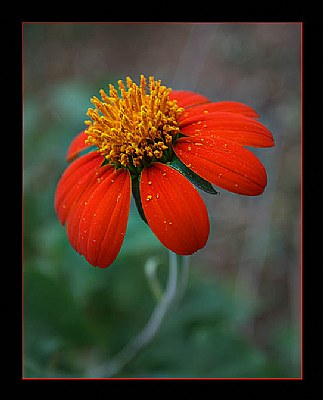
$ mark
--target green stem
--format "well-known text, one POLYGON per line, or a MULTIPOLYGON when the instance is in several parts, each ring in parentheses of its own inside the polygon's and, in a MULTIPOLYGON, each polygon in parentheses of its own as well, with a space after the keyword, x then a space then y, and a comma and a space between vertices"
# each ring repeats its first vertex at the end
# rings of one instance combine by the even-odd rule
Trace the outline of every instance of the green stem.
MULTIPOLYGON (((160 301, 156 306, 150 318, 147 323, 137 336, 132 340, 118 353, 108 362, 88 372, 91 377, 111 377, 116 375, 120 371, 146 346, 153 340, 172 305, 177 298, 178 278, 178 265, 179 257, 181 257, 170 251, 169 254, 169 269, 168 278, 165 290, 160 301)), ((179 281, 183 283, 183 279, 179 281)))

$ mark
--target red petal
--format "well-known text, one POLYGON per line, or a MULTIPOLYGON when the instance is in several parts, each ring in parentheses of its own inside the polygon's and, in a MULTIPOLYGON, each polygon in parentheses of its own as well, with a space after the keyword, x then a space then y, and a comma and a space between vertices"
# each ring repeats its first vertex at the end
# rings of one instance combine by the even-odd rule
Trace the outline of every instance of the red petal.
POLYGON ((242 103, 238 102, 222 101, 224 102, 215 102, 207 103, 196 105, 185 110, 183 114, 181 114, 180 119, 182 125, 186 124, 185 123, 186 119, 190 120, 192 117, 197 116, 198 119, 205 117, 205 114, 212 112, 228 112, 236 114, 243 115, 253 118, 259 118, 259 116, 254 109, 242 103))
POLYGON ((175 90, 171 92, 169 96, 170 100, 177 100, 177 104, 181 107, 188 107, 199 104, 211 101, 206 97, 197 93, 190 91, 183 91, 179 90, 177 91, 175 90))
POLYGON ((94 172, 102 163, 103 157, 96 153, 90 153, 83 156, 76 160, 71 164, 68 167, 64 172, 58 183, 55 195, 54 207, 61 223, 64 224, 67 217, 74 204, 79 198, 89 183, 94 172))
POLYGON ((248 150, 228 140, 205 136, 203 137, 181 138, 175 143, 174 148, 175 152, 182 162, 192 170, 203 178, 217 186, 238 194, 249 195, 258 195, 262 193, 267 183, 267 178, 265 169, 256 156, 248 150))
POLYGON ((89 146, 91 146, 91 144, 84 143, 87 138, 87 136, 83 130, 82 132, 77 135, 72 141, 68 149, 66 157, 66 160, 70 162, 71 161, 75 159, 81 151, 85 149, 89 146))
POLYGON ((104 268, 109 266, 114 260, 119 252, 122 245, 126 229, 130 205, 131 182, 129 173, 124 170, 115 170, 111 165, 105 165, 95 172, 92 176, 91 182, 88 185, 67 219, 67 233, 70 241, 75 250, 82 254, 90 264, 104 268))
POLYGON ((220 138, 232 141, 241 145, 257 147, 269 147, 274 146, 274 141, 271 133, 263 124, 256 120, 239 114, 235 114, 227 112, 211 112, 203 115, 201 114, 191 115, 190 117, 186 118, 181 127, 181 132, 188 136, 192 136, 201 135, 213 138, 220 138))
POLYGON ((164 164, 158 163, 154 163, 149 167, 145 168, 142 173, 140 183, 140 192, 144 212, 149 225, 154 233, 163 244, 169 249, 178 254, 185 255, 191 254, 204 247, 207 241, 209 233, 209 221, 206 207, 201 197, 198 192, 191 183, 178 172, 164 164))

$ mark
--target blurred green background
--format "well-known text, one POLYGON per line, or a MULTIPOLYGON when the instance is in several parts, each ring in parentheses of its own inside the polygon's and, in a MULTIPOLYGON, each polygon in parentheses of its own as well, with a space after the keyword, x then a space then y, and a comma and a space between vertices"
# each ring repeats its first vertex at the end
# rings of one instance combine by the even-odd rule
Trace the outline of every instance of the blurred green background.
POLYGON ((23 336, 24 340, 23 377, 89 377, 100 363, 110 360, 145 325, 156 304, 143 268, 150 257, 158 259, 160 280, 164 282, 167 274, 168 254, 141 219, 132 203, 126 237, 121 252, 113 265, 103 270, 90 266, 68 243, 65 230, 58 222, 53 207, 55 189, 60 176, 66 167, 65 154, 71 139, 83 128, 90 97, 129 75, 138 84, 140 74, 152 75, 168 87, 197 91, 214 101, 229 100, 245 102, 257 110, 263 123, 273 132, 276 144, 275 148, 254 150, 268 170, 268 187, 262 196, 254 198, 235 195, 220 189, 221 196, 202 195, 207 205, 211 222, 211 233, 206 247, 191 257, 191 267, 187 290, 181 302, 172 309, 154 340, 117 373, 114 377, 214 377, 218 378, 261 377, 301 377, 301 327, 300 303, 301 291, 300 237, 301 85, 301 25, 297 23, 260 23, 254 24, 189 23, 23 23, 24 195, 24 246, 23 285, 24 303, 23 336))

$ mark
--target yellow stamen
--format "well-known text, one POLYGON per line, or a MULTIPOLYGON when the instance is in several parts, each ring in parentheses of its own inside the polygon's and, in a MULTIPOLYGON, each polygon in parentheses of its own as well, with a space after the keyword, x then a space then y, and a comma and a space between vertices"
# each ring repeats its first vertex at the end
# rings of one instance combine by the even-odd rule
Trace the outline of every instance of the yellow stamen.
POLYGON ((149 77, 148 89, 146 78, 141 74, 139 87, 128 76, 126 80, 126 86, 122 80, 117 81, 120 94, 120 98, 118 92, 113 85, 109 85, 109 97, 102 88, 100 91, 101 101, 95 95, 91 100, 95 108, 89 108, 87 114, 93 121, 84 121, 88 127, 85 131, 87 138, 86 142, 97 146, 100 153, 109 161, 120 167, 142 167, 149 164, 153 161, 158 161, 162 159, 165 153, 170 147, 175 136, 180 133, 178 117, 184 110, 177 105, 176 100, 169 100, 171 89, 161 85, 161 80, 155 81, 154 77, 149 77), (150 93, 145 93, 147 88, 150 93))

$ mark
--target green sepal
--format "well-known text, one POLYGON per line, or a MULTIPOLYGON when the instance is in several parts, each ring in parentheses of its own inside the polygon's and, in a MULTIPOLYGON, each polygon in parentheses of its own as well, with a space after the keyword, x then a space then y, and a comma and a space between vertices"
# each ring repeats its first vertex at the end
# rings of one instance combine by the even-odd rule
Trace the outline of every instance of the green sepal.
POLYGON ((213 187, 210 182, 207 181, 198 175, 190 169, 174 154, 174 158, 169 162, 166 164, 173 168, 179 172, 184 176, 192 183, 197 187, 202 190, 210 194, 217 195, 221 194, 220 193, 216 191, 213 187))
POLYGON ((140 215, 144 222, 148 224, 143 209, 141 201, 139 183, 140 185, 139 178, 137 175, 132 175, 132 192, 139 215, 140 215))
POLYGON ((108 161, 105 157, 102 163, 101 162, 101 167, 105 165, 110 164, 109 159, 108 161))

